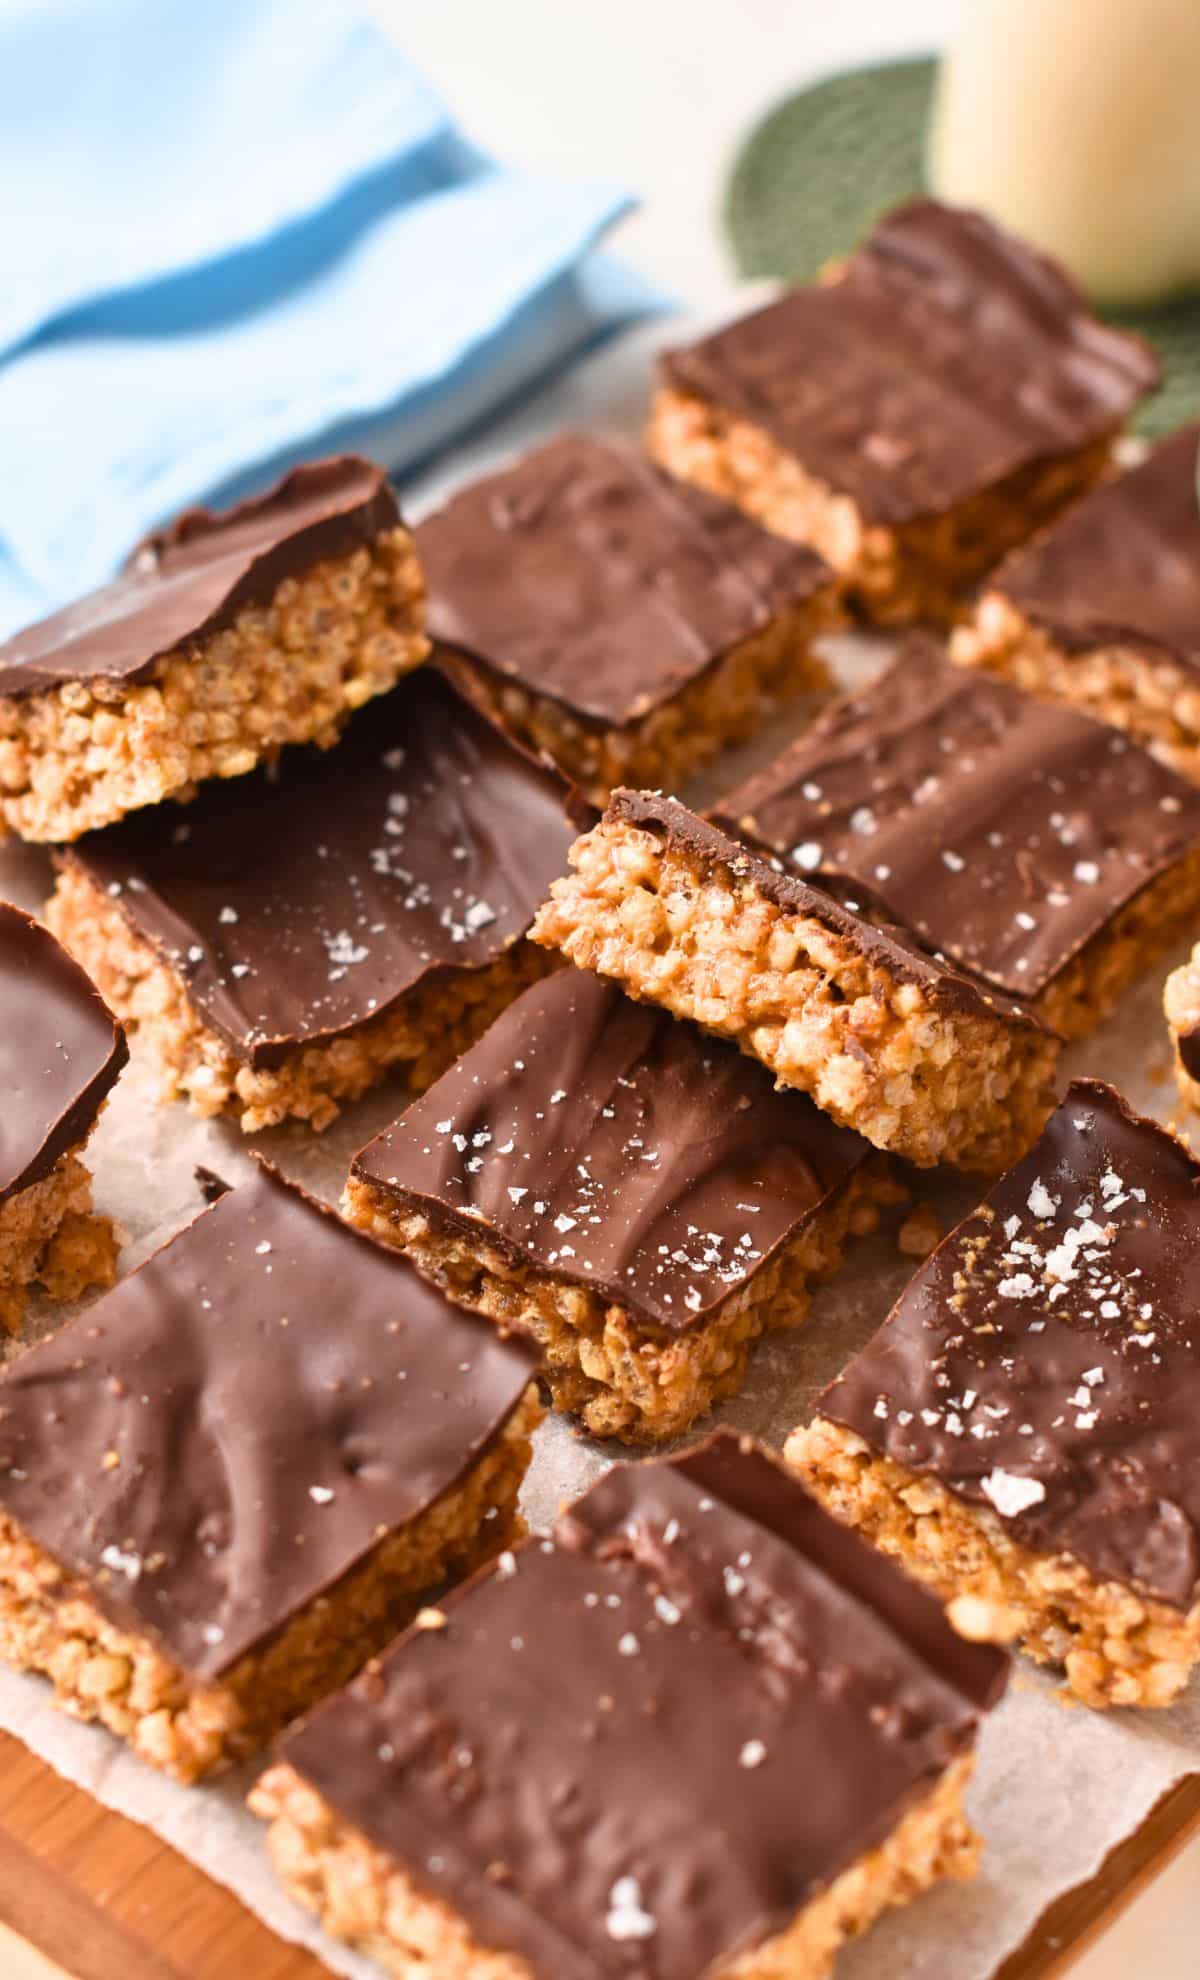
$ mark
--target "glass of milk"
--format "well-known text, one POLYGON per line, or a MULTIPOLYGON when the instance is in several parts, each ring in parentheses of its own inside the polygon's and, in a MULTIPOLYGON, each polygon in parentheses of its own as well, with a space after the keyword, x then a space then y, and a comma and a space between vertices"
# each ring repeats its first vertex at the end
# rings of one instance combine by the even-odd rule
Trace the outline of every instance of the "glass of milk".
POLYGON ((1200 0, 962 0, 958 30, 943 66, 930 145, 930 177, 937 194, 953 203, 978 206, 1059 257, 1094 298, 1142 303, 1200 283, 1200 0))

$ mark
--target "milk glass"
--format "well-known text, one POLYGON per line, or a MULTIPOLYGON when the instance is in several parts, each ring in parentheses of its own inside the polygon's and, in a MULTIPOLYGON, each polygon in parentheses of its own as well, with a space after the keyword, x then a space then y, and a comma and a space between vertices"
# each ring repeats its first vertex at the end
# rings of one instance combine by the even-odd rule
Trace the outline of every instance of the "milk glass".
POLYGON ((930 144, 930 176, 936 191, 950 201, 980 207, 1059 257, 1097 300, 1146 301, 1200 283, 1200 0, 963 0, 958 29, 944 64, 930 144))

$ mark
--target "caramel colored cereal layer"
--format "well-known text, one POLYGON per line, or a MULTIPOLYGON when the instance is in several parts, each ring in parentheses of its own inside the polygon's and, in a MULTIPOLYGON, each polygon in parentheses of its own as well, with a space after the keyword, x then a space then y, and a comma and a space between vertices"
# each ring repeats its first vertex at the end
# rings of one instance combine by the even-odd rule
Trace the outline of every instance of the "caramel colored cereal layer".
POLYGON ((920 1478, 874 1452, 857 1434, 820 1417, 790 1437, 784 1456, 834 1515, 854 1526, 947 1601, 951 1618, 964 1635, 1001 1641, 1017 1639, 1035 1660, 1063 1669, 1068 1689, 1089 1706, 1166 1707, 1180 1695, 1200 1657, 1200 1604, 1184 1615, 1115 1581, 1099 1581, 1072 1554, 1035 1552, 1014 1540, 998 1515, 958 1498, 935 1480, 920 1478))
POLYGON ((25 696, 0 698, 0 819, 10 832, 28 840, 64 843, 163 798, 188 799, 206 779, 243 775, 290 743, 334 744, 347 716, 426 658, 423 581, 407 530, 395 528, 348 557, 328 560, 282 582, 268 605, 247 607, 197 649, 162 655, 146 679, 74 681, 25 696))
MULTIPOLYGON (((457 1912, 422 1889, 405 1871, 341 1818, 290 1766, 281 1763, 264 1774, 249 1796, 250 1809, 269 1823, 267 1847, 282 1885, 336 1937, 371 1957, 400 1980, 544 1980, 520 1956, 481 1946, 457 1912)), ((907 1903, 945 1878, 970 1879, 978 1863, 978 1842, 961 1805, 973 1761, 968 1757, 953 1762, 936 1786, 902 1816, 890 1836, 815 1895, 784 1931, 716 1970, 712 1980, 826 1980, 840 1946, 862 1934, 886 1909, 907 1903)))
POLYGON ((646 444, 666 469, 734 502, 777 533, 813 546, 843 578, 849 600, 872 621, 886 625, 922 620, 948 624, 958 617, 965 592, 1009 551, 1095 483, 1110 463, 1112 435, 1066 456, 1034 464, 940 515, 895 527, 868 524, 852 498, 808 473, 800 461, 777 445, 765 430, 691 394, 666 386, 655 394, 646 444))
POLYGON ((959 665, 995 674, 1039 699, 1066 704, 1126 731, 1167 765, 1194 782, 1200 782, 1200 681, 1170 658, 1118 644, 1101 645, 1084 651, 1067 651, 998 591, 985 591, 969 622, 955 630, 949 656, 959 665))
POLYGON ((1194 852, 1145 887, 1115 915, 1109 924, 1063 969, 1032 1006, 1042 1021, 1068 1039, 1088 1037, 1114 1010, 1126 989, 1161 955, 1200 923, 1200 852, 1194 852))
POLYGON ((809 1092, 823 1110, 879 1147, 928 1167, 946 1160, 968 1170, 995 1173, 1014 1162, 1036 1138, 1049 1110, 1057 1040, 982 1011, 935 1009, 919 984, 902 981, 812 916, 781 908, 727 868, 707 865, 625 820, 608 818, 572 848, 573 873, 555 883, 531 933, 534 940, 558 949, 577 966, 616 980, 630 993, 731 1040, 774 1072, 777 1082, 809 1092))
POLYGON ((186 1783, 245 1757, 323 1696, 341 1687, 412 1618, 423 1596, 452 1575, 469 1573, 509 1545, 524 1530, 515 1503, 531 1454, 529 1438, 542 1412, 531 1389, 503 1432, 462 1481, 406 1527, 384 1537, 369 1557, 295 1617, 262 1647, 244 1657, 217 1683, 198 1685, 148 1638, 111 1624, 81 1582, 75 1580, 7 1517, 0 1513, 0 1656, 15 1666, 50 1678, 56 1705, 75 1718, 100 1721, 150 1763, 186 1783))
POLYGON ((784 702, 804 693, 826 693, 833 685, 825 663, 809 646, 810 638, 837 625, 840 619, 832 587, 795 613, 784 615, 722 657, 680 693, 627 726, 607 728, 590 724, 551 698, 534 694, 509 680, 442 649, 437 660, 454 681, 518 741, 549 756, 594 803, 601 804, 617 785, 674 788, 725 748, 752 736, 784 702))
POLYGON ((348 1220, 382 1241, 405 1252, 422 1274, 458 1303, 511 1330, 530 1334, 543 1349, 545 1378, 555 1407, 576 1416, 591 1434, 646 1446, 679 1436, 718 1401, 740 1389, 751 1345, 766 1331, 798 1326, 807 1316, 813 1287, 838 1273, 849 1237, 875 1229, 881 1204, 894 1202, 901 1193, 881 1165, 859 1174, 702 1326, 676 1333, 652 1326, 596 1291, 511 1259, 489 1240, 484 1228, 472 1239, 352 1175, 341 1206, 348 1220))
POLYGON ((37 1282, 52 1301, 74 1300, 89 1288, 106 1288, 115 1282, 119 1240, 111 1219, 92 1213, 92 1176, 76 1151, 66 1151, 46 1176, 11 1196, 0 1208, 0 1326, 15 1334, 22 1324, 30 1286, 37 1282))
POLYGON ((391 1009, 336 1038, 296 1049, 279 1067, 255 1069, 233 1053, 226 1041, 207 1025, 189 1001, 183 981, 131 927, 118 907, 79 871, 68 865, 61 873, 44 917, 51 929, 89 973, 105 1000, 162 1068, 162 1099, 185 1098, 191 1112, 203 1118, 229 1114, 249 1134, 294 1117, 320 1132, 336 1118, 343 1102, 355 1099, 397 1067, 403 1068, 414 1091, 429 1085, 485 1030, 521 990, 552 966, 537 948, 522 939, 485 968, 427 978, 391 1009))

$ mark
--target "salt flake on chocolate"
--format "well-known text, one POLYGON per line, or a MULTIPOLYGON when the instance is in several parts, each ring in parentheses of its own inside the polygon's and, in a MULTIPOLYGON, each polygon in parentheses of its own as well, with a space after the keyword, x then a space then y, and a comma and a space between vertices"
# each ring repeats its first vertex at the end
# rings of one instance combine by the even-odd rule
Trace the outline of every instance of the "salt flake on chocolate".
POLYGON ((1044 1485, 1038 1480, 1025 1477, 997 1468, 981 1481, 980 1489, 1002 1517, 1011 1518, 1043 1501, 1046 1495, 1044 1485))

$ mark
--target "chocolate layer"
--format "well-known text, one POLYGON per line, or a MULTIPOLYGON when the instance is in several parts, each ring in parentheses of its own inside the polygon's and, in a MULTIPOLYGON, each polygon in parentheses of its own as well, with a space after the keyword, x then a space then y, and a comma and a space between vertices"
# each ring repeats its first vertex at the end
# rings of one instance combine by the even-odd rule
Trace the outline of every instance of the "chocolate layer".
POLYGON ((1166 656, 1192 671, 1200 671, 1200 508, 1197 497, 1197 457, 1200 446, 1200 424, 1192 423, 1160 442, 1141 465, 1102 485, 1068 510, 1062 519, 1003 562, 988 584, 1006 595, 1028 619, 1050 632, 1058 644, 1070 650, 1117 644, 1166 656))
POLYGON ((87 1137, 105 1098, 128 1059, 125 1035, 87 976, 47 930, 20 909, 0 901, 0 1202, 46 1176, 61 1156, 87 1137))
POLYGON ((1200 1081, 1200 1026, 1191 1031, 1179 1033, 1175 1039, 1180 1063, 1187 1074, 1194 1080, 1200 1081))
POLYGON ((554 1541, 532 1542, 444 1605, 447 1628, 410 1635, 381 1664, 287 1738, 282 1753, 343 1817, 404 1868, 420 1890, 458 1911, 480 1943, 524 1957, 540 1980, 596 1980, 603 1974, 647 1980, 701 1980, 786 1927, 814 1894, 883 1838, 965 1747, 1004 1685, 1004 1656, 954 1636, 937 1606, 886 1560, 836 1524, 764 1453, 726 1434, 685 1460, 617 1468, 560 1520, 554 1541))
POLYGON ((761 428, 817 478, 850 495, 868 521, 892 526, 940 514, 1026 467, 1086 447, 1114 431, 1161 375, 1158 360, 1142 339, 1101 325, 1061 268, 977 214, 918 199, 885 217, 850 258, 836 282, 798 289, 697 344, 665 356, 665 380, 761 428))
POLYGON ((843 905, 822 887, 808 884, 786 870, 778 859, 760 853, 685 808, 679 801, 656 793, 619 790, 612 795, 604 818, 622 820, 660 835, 668 845, 708 866, 727 868, 737 884, 747 884, 788 913, 809 915, 869 961, 902 982, 917 985, 935 1007, 967 1013, 988 1014, 1025 1027, 1042 1029, 1035 1016, 1003 994, 992 990, 927 953, 904 928, 878 925, 861 917, 856 909, 861 903, 843 905))
POLYGON ((1019 1540, 1040 1551, 1068 1551, 1100 1578, 1113 1578, 1185 1611, 1200 1594, 1200 1226, 1197 1215, 1200 1163, 1168 1132, 1132 1111, 1111 1086, 1077 1080, 1029 1155, 997 1185, 977 1212, 951 1233, 917 1274, 876 1336, 818 1402, 819 1412, 850 1428, 909 1471, 935 1477, 963 1499, 999 1512, 1019 1540))
POLYGON ((248 605, 267 603, 284 578, 301 573, 322 560, 345 557, 400 522, 395 499, 383 471, 358 457, 344 456, 301 466, 284 477, 269 493, 218 513, 202 508, 189 510, 140 546, 119 578, 0 644, 0 695, 15 696, 43 691, 69 681, 97 679, 132 681, 146 675, 161 656, 194 646, 229 623, 248 605))
POLYGON ((482 1236, 515 1259, 621 1303, 655 1326, 678 1332, 702 1324, 835 1194, 872 1151, 858 1135, 834 1125, 806 1096, 776 1090, 767 1071, 737 1052, 587 974, 565 969, 528 989, 457 1064, 355 1158, 352 1173, 476 1240, 482 1236))
POLYGON ((278 1065, 290 1052, 376 1018, 434 972, 483 968, 523 936, 552 879, 562 870, 575 828, 565 815, 566 789, 555 774, 510 744, 437 677, 423 669, 354 719, 336 750, 291 749, 273 770, 205 787, 185 812, 142 811, 79 842, 59 857, 116 898, 129 923, 183 979, 192 1005, 238 1056, 257 1068, 278 1065))
POLYGON ((1123 735, 1068 709, 1040 705, 1002 682, 952 667, 931 639, 910 639, 887 671, 868 687, 832 707, 763 771, 719 802, 715 822, 778 855, 789 869, 865 893, 931 947, 1016 995, 1035 997, 1142 887, 1200 846, 1200 793, 1123 735))
POLYGON ((415 537, 430 589, 430 634, 530 692, 552 698, 587 721, 607 727, 632 723, 676 694, 724 654, 834 581, 820 557, 761 528, 738 509, 664 473, 628 444, 566 433, 501 472, 471 484, 420 526, 415 537))
POLYGON ((384 1532, 403 1526, 454 1484, 501 1429, 531 1379, 530 1351, 452 1306, 396 1255, 352 1230, 264 1163, 251 1181, 229 1192, 76 1322, 29 1351, 0 1374, 0 1504, 119 1625, 154 1639, 195 1678, 215 1679, 367 1555, 384 1532))

